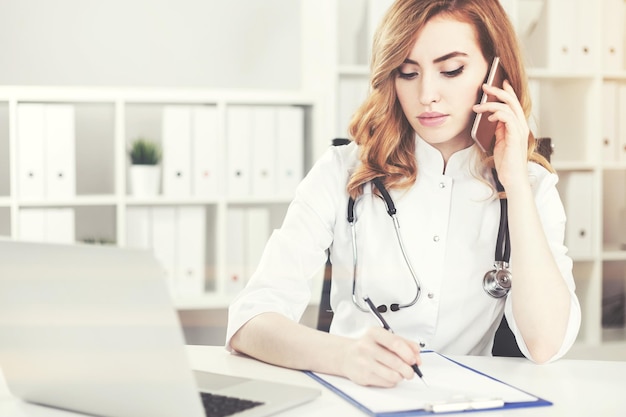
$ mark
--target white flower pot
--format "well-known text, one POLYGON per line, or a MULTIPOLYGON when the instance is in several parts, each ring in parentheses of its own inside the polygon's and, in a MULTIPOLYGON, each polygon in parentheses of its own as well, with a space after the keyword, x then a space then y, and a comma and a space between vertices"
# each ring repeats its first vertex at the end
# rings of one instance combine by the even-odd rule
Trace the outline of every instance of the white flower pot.
POLYGON ((160 175, 161 171, 159 165, 130 165, 130 191, 133 196, 144 197, 151 197, 159 194, 160 182, 160 175))

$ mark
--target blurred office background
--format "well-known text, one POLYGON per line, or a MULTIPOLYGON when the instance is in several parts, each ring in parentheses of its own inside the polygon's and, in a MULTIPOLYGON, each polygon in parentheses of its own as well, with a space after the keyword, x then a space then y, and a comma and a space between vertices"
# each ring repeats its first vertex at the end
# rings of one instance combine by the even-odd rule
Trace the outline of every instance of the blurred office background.
MULTIPOLYGON (((205 294, 176 300, 189 343, 222 343, 227 304, 242 281, 231 288, 228 225, 233 224, 232 215, 261 215, 263 227, 257 245, 278 224, 290 200, 289 195, 233 196, 226 193, 181 198, 162 195, 155 199, 136 199, 127 190, 128 164, 120 167, 113 162, 126 159, 124 147, 139 133, 147 132, 164 144, 163 119, 169 105, 208 108, 221 120, 217 135, 221 160, 226 158, 230 110, 269 110, 279 112, 287 108, 300 110, 299 138, 302 175, 336 137, 345 137, 349 116, 367 92, 369 44, 376 25, 391 0, 0 0, 0 236, 20 238, 20 217, 53 207, 71 210, 72 240, 82 241, 92 237, 123 246, 129 244, 128 226, 136 212, 152 208, 200 206, 205 214, 201 220, 205 294), (10 145, 18 143, 17 108, 34 104, 55 105, 60 103, 71 107, 75 118, 76 196, 60 200, 41 197, 29 203, 19 195, 17 157, 10 145)), ((573 357, 625 358, 626 350, 624 291, 626 279, 626 121, 625 5, 623 0, 501 0, 515 25, 526 50, 534 105, 531 124, 537 136, 550 137, 555 146, 552 160, 560 176, 559 188, 569 217, 566 241, 573 259, 576 282, 583 309, 583 325, 573 357)), ((303 322, 314 327, 317 319, 317 300, 313 300, 303 322)), ((234 245, 258 254, 244 238, 234 245)))

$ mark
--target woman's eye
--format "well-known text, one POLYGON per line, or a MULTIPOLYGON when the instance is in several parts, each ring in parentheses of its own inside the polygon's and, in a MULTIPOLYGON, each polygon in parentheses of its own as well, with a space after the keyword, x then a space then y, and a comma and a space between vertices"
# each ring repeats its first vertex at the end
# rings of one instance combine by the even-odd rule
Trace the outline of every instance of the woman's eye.
POLYGON ((417 72, 406 72, 398 71, 398 76, 403 79, 410 80, 415 78, 419 75, 418 74, 417 72))
POLYGON ((446 77, 451 77, 449 78, 455 77, 459 75, 463 72, 464 68, 464 66, 463 66, 451 71, 445 71, 441 73, 446 77))

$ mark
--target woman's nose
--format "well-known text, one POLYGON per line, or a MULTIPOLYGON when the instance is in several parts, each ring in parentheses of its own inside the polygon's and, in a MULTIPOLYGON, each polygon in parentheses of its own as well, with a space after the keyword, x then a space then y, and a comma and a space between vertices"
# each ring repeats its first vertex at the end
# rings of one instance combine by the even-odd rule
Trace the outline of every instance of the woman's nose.
POLYGON ((438 102, 440 98, 440 94, 436 80, 432 79, 432 77, 422 77, 418 86, 419 90, 418 96, 419 100, 422 105, 427 106, 435 102, 438 102))

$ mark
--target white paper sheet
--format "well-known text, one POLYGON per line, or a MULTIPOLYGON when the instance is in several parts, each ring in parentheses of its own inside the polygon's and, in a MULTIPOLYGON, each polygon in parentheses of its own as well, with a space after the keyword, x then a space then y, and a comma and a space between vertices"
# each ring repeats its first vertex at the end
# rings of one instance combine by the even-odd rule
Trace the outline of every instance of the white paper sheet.
POLYGON ((432 404, 440 402, 457 401, 464 398, 473 401, 492 399, 502 399, 505 403, 528 402, 538 401, 539 398, 456 363, 434 352, 422 352, 423 363, 420 367, 428 386, 421 380, 417 376, 411 380, 404 381, 393 388, 381 388, 361 386, 345 378, 317 373, 313 374, 375 413, 398 412, 409 410, 422 410, 432 404))

